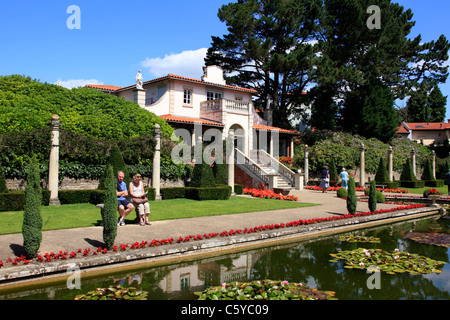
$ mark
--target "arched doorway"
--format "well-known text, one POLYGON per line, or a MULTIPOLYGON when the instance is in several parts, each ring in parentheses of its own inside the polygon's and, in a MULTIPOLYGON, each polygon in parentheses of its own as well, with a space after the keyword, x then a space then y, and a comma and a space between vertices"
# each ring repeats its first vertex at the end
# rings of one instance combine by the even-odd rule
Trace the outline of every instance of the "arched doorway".
POLYGON ((246 154, 245 147, 246 149, 245 136, 245 130, 240 125, 236 124, 235 124, 230 127, 230 130, 234 130, 234 147, 236 148, 244 154, 246 154))

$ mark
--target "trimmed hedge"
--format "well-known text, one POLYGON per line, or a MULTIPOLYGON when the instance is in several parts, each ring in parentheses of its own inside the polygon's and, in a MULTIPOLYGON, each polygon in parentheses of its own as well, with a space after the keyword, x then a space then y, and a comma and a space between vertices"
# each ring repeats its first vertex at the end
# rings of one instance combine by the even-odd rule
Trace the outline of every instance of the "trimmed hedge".
POLYGON ((444 180, 439 179, 435 180, 422 180, 425 181, 425 186, 432 187, 443 187, 444 185, 444 180))
MULTIPOLYGON (((164 200, 180 198, 185 198, 199 200, 227 200, 231 195, 231 187, 227 186, 218 186, 220 187, 208 188, 178 187, 170 188, 161 188, 161 195, 164 200)), ((94 205, 104 203, 105 195, 104 190, 60 190, 58 195, 61 205, 80 203, 90 203, 94 205)), ((25 191, 12 191, 7 193, 0 193, 0 211, 23 211, 25 206, 25 191)), ((48 206, 50 202, 50 190, 42 190, 42 206, 48 206)), ((151 201, 155 201, 157 191, 153 188, 145 188, 145 191, 148 191, 147 198, 151 201)), ((236 194, 242 194, 244 186, 236 184, 235 189, 236 194)))
MULTIPOLYGON (((25 207, 25 191, 13 191, 6 193, 0 193, 0 211, 23 211, 25 207)), ((42 200, 41 205, 48 206, 50 202, 50 191, 46 190, 42 190, 42 200)))
POLYGON ((410 188, 421 188, 425 187, 425 181, 401 181, 400 184, 401 187, 410 188))

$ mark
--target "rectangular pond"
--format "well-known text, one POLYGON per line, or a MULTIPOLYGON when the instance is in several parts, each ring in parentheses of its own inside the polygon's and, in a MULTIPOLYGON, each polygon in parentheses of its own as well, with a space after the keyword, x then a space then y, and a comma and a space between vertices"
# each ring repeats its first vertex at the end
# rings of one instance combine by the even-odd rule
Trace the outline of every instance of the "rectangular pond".
POLYGON ((80 289, 69 289, 66 281, 54 284, 23 288, 19 290, 11 289, 7 292, 0 291, 0 300, 72 300, 78 295, 100 288, 120 284, 126 287, 134 287, 148 292, 148 300, 193 300, 198 298, 193 292, 202 291, 211 286, 219 286, 223 283, 270 279, 301 283, 311 288, 336 292, 336 297, 340 300, 450 300, 450 251, 448 247, 421 243, 407 238, 412 232, 450 234, 450 220, 436 217, 387 225, 371 229, 363 229, 344 234, 340 234, 255 250, 231 254, 189 262, 133 270, 125 272, 104 275, 95 277, 82 276, 80 289), (441 273, 420 274, 414 275, 407 273, 388 274, 382 271, 377 279, 378 287, 367 285, 372 274, 362 270, 346 268, 343 259, 333 263, 330 255, 342 250, 353 250, 358 248, 379 249, 392 252, 396 249, 446 262, 440 269, 441 273), (380 243, 351 243, 340 241, 340 236, 349 234, 380 238, 380 243))

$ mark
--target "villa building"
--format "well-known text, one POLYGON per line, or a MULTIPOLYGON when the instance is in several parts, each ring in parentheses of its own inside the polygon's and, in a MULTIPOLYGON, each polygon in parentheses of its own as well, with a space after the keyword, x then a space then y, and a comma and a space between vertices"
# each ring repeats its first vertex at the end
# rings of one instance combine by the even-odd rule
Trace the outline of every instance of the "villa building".
POLYGON ((275 163, 280 177, 278 185, 288 188, 294 186, 294 177, 284 168, 278 169, 280 165, 277 160, 279 156, 294 157, 294 138, 301 133, 297 131, 273 127, 271 121, 271 111, 267 110, 262 118, 253 106, 253 95, 258 92, 251 89, 228 85, 224 79, 222 68, 215 66, 204 67, 204 74, 200 80, 171 74, 151 80, 142 82, 142 76, 138 73, 136 84, 126 87, 120 87, 108 85, 87 85, 110 94, 135 102, 142 108, 151 112, 164 119, 175 129, 185 129, 190 132, 192 146, 197 140, 195 126, 200 124, 204 134, 208 129, 217 129, 221 133, 223 141, 228 135, 230 131, 234 129, 236 152, 239 156, 245 159, 241 169, 246 171, 253 179, 253 183, 269 181, 266 175, 273 174, 273 168, 275 163), (268 167, 260 164, 263 157, 268 167))
POLYGON ((397 129, 397 134, 401 136, 417 142, 427 146, 432 145, 438 146, 450 142, 450 119, 448 119, 446 123, 432 123, 428 122, 420 123, 412 123, 402 122, 401 126, 397 129))

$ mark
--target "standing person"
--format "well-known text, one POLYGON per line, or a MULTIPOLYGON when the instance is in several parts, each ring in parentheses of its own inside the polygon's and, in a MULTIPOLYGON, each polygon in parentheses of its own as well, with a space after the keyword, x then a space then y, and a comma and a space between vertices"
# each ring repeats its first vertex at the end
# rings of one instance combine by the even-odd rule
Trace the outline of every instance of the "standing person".
POLYGON ((330 185, 329 186, 330 178, 330 173, 327 166, 324 166, 322 172, 322 177, 321 182, 319 187, 322 188, 322 192, 325 193, 326 191, 326 189, 328 189, 330 185))
POLYGON ((125 198, 128 194, 127 187, 124 181, 123 182, 124 177, 124 173, 121 171, 119 171, 117 177, 117 189, 116 193, 117 195, 119 215, 118 226, 122 226, 125 225, 124 218, 134 209, 134 205, 129 201, 125 198))
POLYGON ((342 187, 346 188, 347 190, 348 188, 348 181, 349 177, 348 173, 347 173, 345 168, 342 168, 342 170, 340 174, 340 178, 342 179, 342 187))
POLYGON ((129 185, 130 194, 132 202, 135 204, 139 213, 140 221, 141 226, 152 224, 148 220, 150 212, 150 206, 147 198, 145 195, 144 186, 143 188, 142 178, 140 174, 136 174, 133 176, 133 180, 129 185), (145 220, 143 219, 145 214, 145 220))

